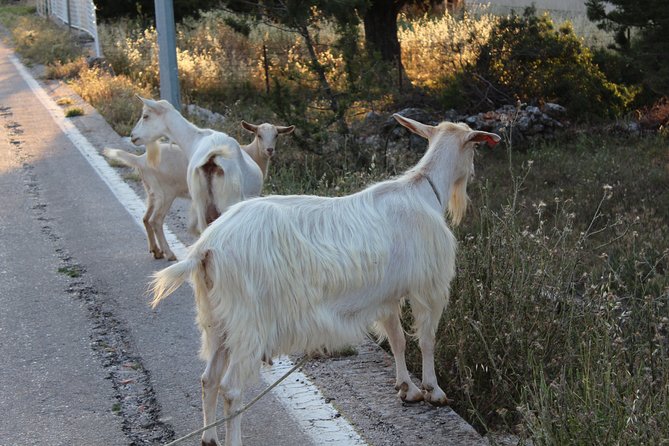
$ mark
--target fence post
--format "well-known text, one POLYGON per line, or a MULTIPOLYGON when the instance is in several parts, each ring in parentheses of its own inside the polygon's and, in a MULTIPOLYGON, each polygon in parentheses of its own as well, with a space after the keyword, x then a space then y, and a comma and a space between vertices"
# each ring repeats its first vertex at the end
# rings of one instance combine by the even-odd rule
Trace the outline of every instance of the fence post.
POLYGON ((265 76, 266 90, 266 94, 270 94, 270 88, 269 69, 269 64, 267 54, 267 48, 265 43, 263 43, 263 60, 265 76))
POLYGON ((167 100, 178 110, 180 110, 180 92, 178 78, 178 68, 176 54, 176 35, 174 17, 173 0, 155 0, 156 25, 158 37, 159 55, 160 89, 161 98, 167 100))

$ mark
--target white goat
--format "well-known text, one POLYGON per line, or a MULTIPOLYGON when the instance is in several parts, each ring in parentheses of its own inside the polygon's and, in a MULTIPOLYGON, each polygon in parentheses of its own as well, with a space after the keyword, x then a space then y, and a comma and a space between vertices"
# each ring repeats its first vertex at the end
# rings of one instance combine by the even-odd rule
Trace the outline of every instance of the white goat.
POLYGON ((277 138, 279 134, 288 134, 293 132, 295 127, 293 125, 289 126, 277 126, 267 123, 256 125, 248 123, 242 119, 241 126, 248 131, 254 134, 255 136, 252 142, 246 145, 241 146, 243 150, 249 154, 258 165, 263 173, 263 178, 267 177, 269 162, 275 151, 277 138))
POLYGON ((146 210, 143 220, 147 235, 149 251, 155 259, 165 258, 171 261, 176 259, 165 238, 163 227, 164 220, 172 204, 177 197, 189 198, 186 176, 188 161, 186 155, 180 148, 173 144, 154 141, 147 144, 145 154, 137 155, 118 149, 105 148, 102 153, 109 158, 136 169, 142 181, 146 194, 146 210))
POLYGON ((187 179, 188 189, 192 199, 190 228, 193 233, 200 234, 205 228, 231 205, 248 198, 260 195, 263 183, 263 174, 260 168, 246 152, 242 150, 238 142, 227 134, 210 129, 201 129, 188 121, 168 102, 163 100, 157 101, 141 98, 144 105, 141 117, 131 133, 131 141, 135 144, 145 144, 163 137, 167 137, 183 149, 189 160, 187 171, 187 179))
MULTIPOLYGON (((447 404, 447 397, 437 382, 434 366, 435 332, 449 296, 449 285, 455 273, 456 240, 443 219, 447 206, 454 224, 460 223, 467 205, 466 186, 472 170, 475 142, 497 143, 501 138, 494 134, 472 130, 465 124, 442 123, 433 127, 394 114, 398 122, 413 132, 428 139, 429 147, 421 161, 399 178, 379 183, 350 196, 335 198, 308 196, 274 196, 250 200, 233 206, 204 232, 190 250, 186 259, 155 274, 152 286, 154 307, 188 278, 192 283, 197 309, 197 321, 202 334, 201 356, 207 363, 202 379, 204 424, 214 422, 217 393, 221 391, 226 416, 240 409, 244 388, 257 373, 262 361, 283 353, 308 352, 325 348, 333 350, 359 340, 374 321, 380 334, 388 337, 396 364, 396 388, 401 399, 413 402, 424 400, 435 405, 447 404), (422 355, 422 392, 411 380, 405 361, 405 340, 398 313, 405 297, 410 301, 422 355)), ((226 423, 226 446, 242 445, 240 416, 226 423)), ((217 445, 216 429, 203 432, 202 445, 217 445)))
MULTIPOLYGON (((147 234, 149 249, 155 259, 166 258, 171 261, 177 260, 166 241, 163 230, 163 222, 172 204, 177 197, 189 198, 187 182, 188 159, 185 152, 173 144, 158 143, 154 141, 146 145, 146 152, 141 155, 135 155, 119 149, 104 148, 103 154, 108 158, 113 159, 137 170, 140 176, 147 195, 147 210, 143 219, 147 234)), ((266 123, 255 125, 242 121, 242 127, 256 135, 250 144, 241 146, 242 150, 249 154, 263 172, 263 177, 267 176, 269 161, 274 154, 278 135, 290 133, 294 130, 294 126, 284 127, 266 123)))

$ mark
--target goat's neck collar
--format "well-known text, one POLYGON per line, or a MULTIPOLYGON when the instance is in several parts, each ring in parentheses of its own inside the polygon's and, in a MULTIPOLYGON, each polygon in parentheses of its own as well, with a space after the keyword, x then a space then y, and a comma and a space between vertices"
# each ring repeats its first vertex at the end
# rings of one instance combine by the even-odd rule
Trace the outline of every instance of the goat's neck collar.
POLYGON ((440 193, 434 184, 432 180, 428 174, 424 174, 424 177, 432 189, 441 208, 442 207, 443 209, 443 204, 440 193))

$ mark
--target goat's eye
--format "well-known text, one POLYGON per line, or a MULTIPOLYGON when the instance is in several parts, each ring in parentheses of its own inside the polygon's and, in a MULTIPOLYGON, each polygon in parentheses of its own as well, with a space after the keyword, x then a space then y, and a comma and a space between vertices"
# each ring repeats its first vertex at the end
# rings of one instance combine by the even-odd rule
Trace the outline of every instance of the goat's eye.
POLYGON ((149 115, 147 114, 146 114, 142 116, 142 119, 147 120, 149 119, 149 115))

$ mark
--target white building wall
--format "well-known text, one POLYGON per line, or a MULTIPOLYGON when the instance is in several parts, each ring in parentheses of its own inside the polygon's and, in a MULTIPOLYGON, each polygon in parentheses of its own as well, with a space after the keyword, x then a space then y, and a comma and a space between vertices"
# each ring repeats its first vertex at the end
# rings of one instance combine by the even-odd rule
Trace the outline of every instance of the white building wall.
POLYGON ((537 9, 541 11, 545 10, 568 13, 579 14, 585 14, 586 11, 585 0, 490 0, 486 1, 472 0, 465 0, 466 6, 485 5, 489 4, 492 12, 507 12, 512 9, 519 13, 526 7, 530 6, 534 3, 537 9))

